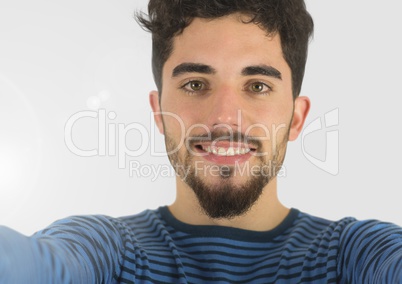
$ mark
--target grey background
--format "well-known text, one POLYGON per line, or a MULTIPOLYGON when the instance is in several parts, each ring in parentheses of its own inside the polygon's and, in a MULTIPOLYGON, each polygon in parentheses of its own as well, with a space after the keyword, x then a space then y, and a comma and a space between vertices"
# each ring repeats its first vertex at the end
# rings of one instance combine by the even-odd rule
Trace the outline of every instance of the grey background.
MULTIPOLYGON (((111 0, 36 1, 0 1, 0 222, 28 235, 46 226, 56 219, 79 214, 105 214, 113 216, 127 215, 173 202, 175 192, 174 177, 130 177, 130 169, 119 169, 117 156, 91 157, 79 157, 68 151, 64 141, 64 128, 68 119, 76 112, 100 108, 115 112, 118 117, 109 124, 142 123, 151 133, 152 125, 148 103, 148 92, 154 88, 150 65, 150 36, 139 28, 133 18, 133 10, 146 7, 146 1, 111 0)), ((374 218, 393 222, 402 225, 401 186, 401 136, 398 132, 401 89, 402 44, 400 38, 400 4, 395 0, 379 1, 347 0, 328 1, 308 0, 307 4, 316 24, 315 37, 311 44, 309 60, 302 94, 311 98, 312 106, 307 125, 335 109, 339 109, 339 125, 330 129, 339 132, 339 175, 331 175, 310 163, 303 153, 300 139, 289 144, 285 167, 286 176, 279 179, 279 192, 282 201, 288 206, 330 219, 354 216, 360 219, 374 218)), ((97 124, 95 119, 84 119, 75 125, 73 133, 74 142, 83 149, 92 149, 97 147, 97 124)), ((326 129, 309 134, 306 138, 304 150, 315 157, 325 159, 326 152, 326 133, 326 129)), ((127 161, 136 161, 144 166, 168 167, 167 157, 154 157, 149 147, 145 154, 127 161)), ((142 140, 139 131, 132 131, 126 136, 130 149, 138 149, 142 140)), ((160 153, 164 147, 162 137, 156 133, 154 149, 160 153)))

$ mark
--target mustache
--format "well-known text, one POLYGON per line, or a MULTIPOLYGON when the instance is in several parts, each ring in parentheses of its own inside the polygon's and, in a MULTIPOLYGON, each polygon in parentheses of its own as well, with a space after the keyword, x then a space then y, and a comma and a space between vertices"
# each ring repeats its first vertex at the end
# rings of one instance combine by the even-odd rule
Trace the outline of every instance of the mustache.
POLYGON ((213 130, 213 131, 203 134, 190 136, 185 139, 185 143, 190 146, 194 146, 204 142, 216 142, 223 141, 234 142, 239 143, 250 144, 257 149, 262 147, 261 138, 254 137, 246 135, 241 132, 237 131, 231 131, 213 130))

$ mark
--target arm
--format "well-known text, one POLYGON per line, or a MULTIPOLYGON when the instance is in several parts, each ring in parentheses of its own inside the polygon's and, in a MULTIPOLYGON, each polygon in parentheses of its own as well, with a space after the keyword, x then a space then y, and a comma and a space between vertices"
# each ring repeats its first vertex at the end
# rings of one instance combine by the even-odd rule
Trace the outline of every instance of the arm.
POLYGON ((46 229, 37 233, 31 237, 27 237, 5 227, 0 227, 0 283, 103 283, 110 283, 120 275, 120 266, 122 262, 123 246, 120 235, 111 220, 102 216, 89 216, 87 217, 75 217, 58 221, 46 229))
POLYGON ((341 277, 341 283, 402 283, 402 228, 392 224, 375 221, 366 221, 362 222, 355 222, 348 225, 342 234, 341 241, 341 249, 339 259, 339 268, 341 277))

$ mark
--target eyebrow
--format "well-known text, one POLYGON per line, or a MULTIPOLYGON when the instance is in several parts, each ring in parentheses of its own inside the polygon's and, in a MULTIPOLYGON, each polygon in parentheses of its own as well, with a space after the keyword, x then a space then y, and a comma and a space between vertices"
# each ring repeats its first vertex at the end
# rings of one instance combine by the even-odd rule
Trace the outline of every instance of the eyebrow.
POLYGON ((177 77, 183 74, 188 73, 194 73, 211 74, 215 74, 216 70, 210 66, 209 65, 194 63, 182 63, 174 68, 172 73, 172 77, 177 77))
POLYGON ((280 71, 279 71, 275 68, 271 66, 265 65, 259 65, 255 66, 249 66, 244 68, 241 73, 244 76, 260 75, 267 76, 282 80, 282 75, 280 71))
MULTIPOLYGON (((172 77, 174 78, 186 73, 194 73, 211 74, 215 74, 216 70, 212 67, 208 65, 196 63, 182 63, 174 68, 172 73, 172 77)), ((271 66, 265 65, 256 65, 254 66, 250 66, 246 67, 242 70, 241 75, 245 76, 260 75, 267 76, 282 80, 282 73, 275 68, 271 66)))

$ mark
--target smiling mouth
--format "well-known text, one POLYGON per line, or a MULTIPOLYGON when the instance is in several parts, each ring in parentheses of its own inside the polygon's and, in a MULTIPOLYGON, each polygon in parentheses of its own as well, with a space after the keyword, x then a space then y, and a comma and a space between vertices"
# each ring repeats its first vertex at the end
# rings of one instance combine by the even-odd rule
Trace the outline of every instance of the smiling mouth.
POLYGON ((197 149, 213 155, 225 157, 224 156, 230 157, 237 156, 246 155, 252 152, 255 152, 256 150, 255 148, 249 147, 245 145, 234 147, 228 147, 220 146, 222 147, 207 145, 195 145, 196 150, 197 149))

